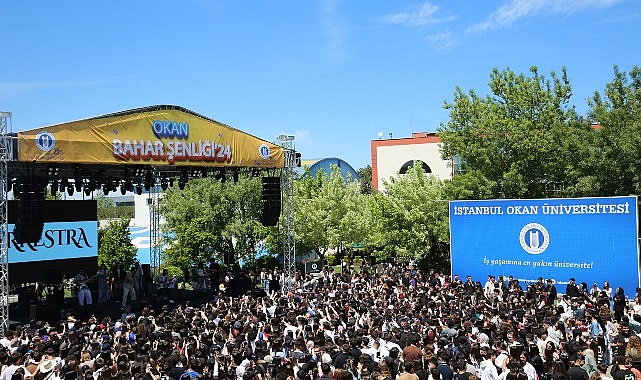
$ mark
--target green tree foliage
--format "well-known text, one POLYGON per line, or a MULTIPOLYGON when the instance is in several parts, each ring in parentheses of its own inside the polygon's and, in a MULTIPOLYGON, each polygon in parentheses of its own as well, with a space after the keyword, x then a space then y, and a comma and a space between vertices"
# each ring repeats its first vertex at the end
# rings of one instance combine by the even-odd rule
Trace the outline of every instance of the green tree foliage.
POLYGON ((332 166, 329 177, 320 171, 314 177, 308 172, 299 180, 295 182, 295 223, 297 252, 308 252, 314 249, 322 258, 330 248, 339 252, 355 243, 367 243, 370 239, 371 221, 366 204, 366 197, 359 192, 357 181, 345 181, 338 167, 332 166))
POLYGON ((122 264, 125 268, 132 265, 137 253, 137 249, 132 243, 129 237, 129 219, 123 219, 119 220, 113 220, 105 227, 98 230, 98 265, 105 264, 108 268, 112 268, 117 264, 122 264))
POLYGON ((258 222, 259 213, 261 209, 261 179, 241 175, 238 183, 227 181, 223 183, 213 178, 207 178, 190 180, 182 191, 174 187, 166 191, 161 203, 161 212, 165 220, 163 228, 168 241, 163 253, 163 260, 166 264, 181 268, 186 272, 188 268, 198 263, 206 263, 214 259, 221 261, 226 253, 231 254, 247 263, 251 263, 255 258, 256 251, 266 236, 267 229, 258 222))
POLYGON ((443 194, 445 199, 452 200, 474 200, 489 199, 493 196, 493 191, 496 187, 496 183, 486 178, 479 171, 471 170, 464 173, 455 175, 453 178, 443 181, 443 194))
POLYGON ((114 198, 107 197, 102 194, 96 194, 95 198, 97 202, 97 215, 99 220, 114 219, 130 218, 130 219, 134 217, 134 206, 128 205, 118 205, 114 204, 114 198))
POLYGON ((594 160, 592 183, 595 188, 596 195, 625 195, 641 193, 641 67, 634 67, 628 74, 620 71, 615 65, 613 81, 607 85, 603 95, 597 92, 587 101, 590 107, 589 116, 603 126, 599 131, 595 150, 598 159, 594 160))
POLYGON ((357 172, 360 178, 360 190, 361 194, 373 194, 374 190, 372 184, 372 168, 370 164, 366 166, 357 170, 357 172))
POLYGON ((494 69, 490 76, 490 94, 483 97, 471 89, 467 94, 457 87, 452 102, 445 102, 444 107, 450 110, 450 119, 447 125, 440 124, 439 135, 443 142, 442 153, 444 159, 450 159, 456 155, 460 156, 464 171, 474 170, 479 175, 496 184, 492 196, 498 198, 534 198, 565 195, 564 191, 578 182, 581 174, 579 169, 590 144, 592 132, 587 123, 582 122, 569 102, 572 93, 565 67, 560 76, 552 71, 551 80, 539 74, 536 67, 531 67, 530 76, 515 73, 508 69, 501 71, 494 69))
POLYGON ((379 259, 389 259, 404 255, 410 259, 420 259, 427 256, 433 268, 443 269, 447 264, 448 256, 441 243, 449 241, 448 208, 448 202, 442 199, 444 184, 437 178, 431 175, 426 175, 421 165, 414 165, 404 174, 392 179, 389 183, 385 183, 385 194, 379 194, 372 198, 370 205, 374 219, 377 220, 376 241, 384 244, 384 251, 379 254, 379 259))

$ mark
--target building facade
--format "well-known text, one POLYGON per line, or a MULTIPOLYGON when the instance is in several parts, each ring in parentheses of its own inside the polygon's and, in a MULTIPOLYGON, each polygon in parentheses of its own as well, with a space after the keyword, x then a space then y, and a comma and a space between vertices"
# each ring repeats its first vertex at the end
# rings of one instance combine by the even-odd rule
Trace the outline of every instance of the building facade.
POLYGON ((425 172, 430 173, 441 179, 450 179, 453 174, 453 165, 451 161, 442 159, 440 151, 441 140, 435 132, 416 132, 407 138, 396 138, 371 140, 372 168, 372 187, 380 191, 384 191, 384 180, 389 182, 390 179, 406 172, 416 162, 422 165, 425 172))

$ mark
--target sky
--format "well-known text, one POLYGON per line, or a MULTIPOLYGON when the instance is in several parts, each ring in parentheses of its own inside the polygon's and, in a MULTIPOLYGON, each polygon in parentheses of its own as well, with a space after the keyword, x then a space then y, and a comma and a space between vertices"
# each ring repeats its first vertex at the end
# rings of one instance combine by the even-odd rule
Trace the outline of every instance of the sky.
POLYGON ((588 112, 586 100, 613 80, 613 66, 627 72, 641 64, 641 0, 507 0, 373 1, 369 0, 241 1, 194 0, 86 1, 4 1, 2 6, 0 76, 0 111, 12 112, 11 125, 14 132, 158 104, 176 104, 273 143, 281 133, 295 136, 295 146, 305 159, 339 157, 358 169, 371 163, 370 143, 382 133, 384 138, 410 137, 413 132, 432 132, 450 119, 443 102, 452 101, 456 87, 486 95, 492 68, 525 73, 534 65, 546 76, 566 68, 574 92, 571 102, 582 116, 588 112))

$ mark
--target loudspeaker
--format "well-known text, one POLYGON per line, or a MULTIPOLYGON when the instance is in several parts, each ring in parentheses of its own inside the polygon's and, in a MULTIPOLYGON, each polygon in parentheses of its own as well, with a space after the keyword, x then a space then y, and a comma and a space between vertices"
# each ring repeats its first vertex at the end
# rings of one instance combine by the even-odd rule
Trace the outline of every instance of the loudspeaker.
POLYGON ((230 280, 229 286, 226 290, 226 295, 234 297, 242 296, 251 290, 251 280, 247 277, 241 277, 235 278, 230 280))
POLYGON ((260 217, 261 224, 265 226, 277 226, 281 211, 281 190, 280 177, 262 177, 262 196, 263 210, 260 217))
POLYGON ((20 179, 20 183, 17 186, 17 190, 15 194, 18 199, 17 214, 13 233, 15 241, 20 244, 27 243, 36 243, 40 240, 44 227, 43 207, 45 200, 45 185, 39 182, 37 178, 32 178, 26 177, 20 179))

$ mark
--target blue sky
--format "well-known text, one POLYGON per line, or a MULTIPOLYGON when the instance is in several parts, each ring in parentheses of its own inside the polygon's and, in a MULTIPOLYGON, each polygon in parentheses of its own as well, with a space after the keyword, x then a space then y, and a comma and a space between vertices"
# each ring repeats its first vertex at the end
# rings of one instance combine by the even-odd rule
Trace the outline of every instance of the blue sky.
POLYGON ((272 142, 281 133, 296 135, 295 145, 305 158, 340 157, 358 169, 370 163, 370 141, 383 131, 384 136, 407 137, 413 132, 434 131, 449 119, 442 102, 451 100, 456 86, 486 94, 489 75, 493 67, 526 73, 533 64, 546 76, 566 66, 573 89, 573 102, 581 115, 587 111, 586 99, 612 81, 615 63, 624 72, 641 63, 641 2, 637 0, 557 0, 407 1, 142 1, 5 1, 2 8, 2 57, 0 61, 0 111, 11 111, 14 132, 155 104, 177 104, 272 142))

